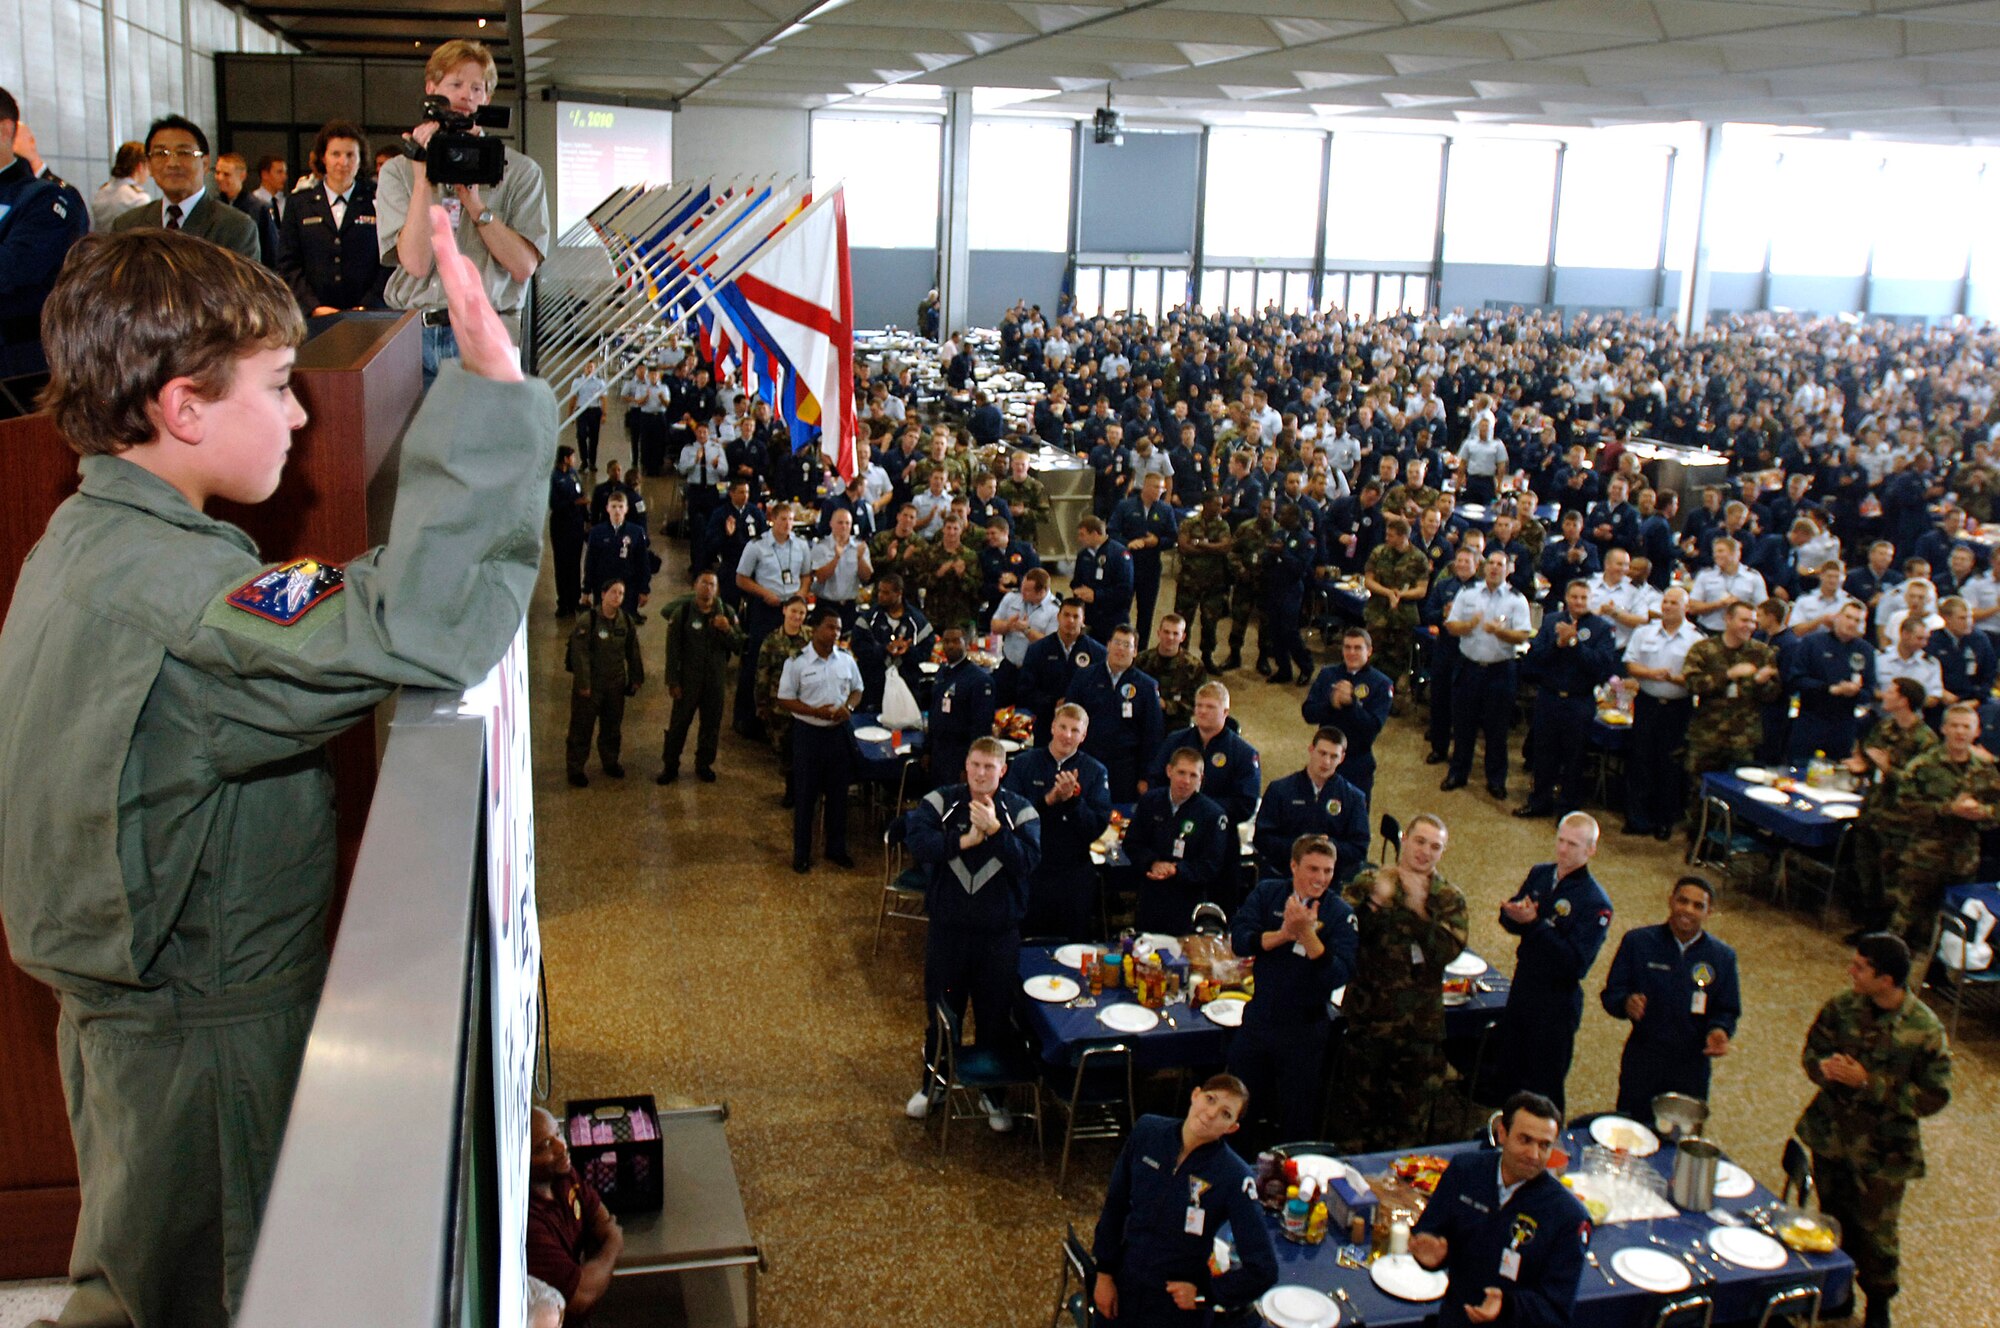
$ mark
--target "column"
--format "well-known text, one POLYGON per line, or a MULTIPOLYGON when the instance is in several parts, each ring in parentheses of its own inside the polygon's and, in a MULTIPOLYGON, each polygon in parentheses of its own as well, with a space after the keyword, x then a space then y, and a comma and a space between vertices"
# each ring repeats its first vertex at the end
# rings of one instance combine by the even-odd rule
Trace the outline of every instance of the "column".
POLYGON ((1682 335, 1690 335, 1706 326, 1711 299, 1712 270, 1709 252, 1709 238, 1714 184, 1718 176, 1723 146, 1723 126, 1710 124, 1704 128, 1704 141, 1692 262, 1683 276, 1678 322, 1682 335))
POLYGON ((973 107, 970 89, 949 92, 943 129, 940 213, 939 291, 941 300, 940 339, 970 326, 969 185, 973 107))

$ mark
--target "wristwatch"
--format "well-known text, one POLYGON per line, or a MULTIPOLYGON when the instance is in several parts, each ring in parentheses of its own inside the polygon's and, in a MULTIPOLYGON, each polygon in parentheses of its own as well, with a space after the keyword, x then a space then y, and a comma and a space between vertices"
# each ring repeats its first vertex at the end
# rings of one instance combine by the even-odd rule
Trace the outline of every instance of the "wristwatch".
POLYGON ((475 226, 484 226, 496 220, 496 214, 489 208, 481 211, 475 219, 475 226))

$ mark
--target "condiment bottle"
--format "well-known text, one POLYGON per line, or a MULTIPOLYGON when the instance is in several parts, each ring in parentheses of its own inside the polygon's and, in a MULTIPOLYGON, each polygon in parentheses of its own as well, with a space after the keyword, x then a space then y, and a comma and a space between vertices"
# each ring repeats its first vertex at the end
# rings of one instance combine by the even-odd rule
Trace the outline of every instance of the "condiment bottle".
POLYGON ((1310 1209, 1306 1236, 1309 1244, 1321 1244, 1326 1236, 1329 1216, 1327 1206, 1324 1202, 1315 1202, 1310 1209))
POLYGON ((1295 1241, 1303 1241, 1309 1220, 1309 1209, 1307 1203, 1301 1198, 1297 1187, 1290 1187, 1287 1191, 1287 1198, 1282 1217, 1282 1229, 1285 1236, 1295 1241))

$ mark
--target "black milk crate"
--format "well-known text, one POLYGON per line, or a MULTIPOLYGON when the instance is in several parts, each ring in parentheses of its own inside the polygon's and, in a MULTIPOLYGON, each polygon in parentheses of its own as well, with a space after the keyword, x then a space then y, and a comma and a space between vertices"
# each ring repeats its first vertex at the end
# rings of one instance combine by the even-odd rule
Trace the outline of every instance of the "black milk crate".
POLYGON ((567 1101, 562 1127, 576 1171, 597 1190, 606 1207, 616 1215, 656 1212, 663 1208, 662 1149, 656 1100, 650 1094, 567 1101), (578 1123, 590 1131, 591 1142, 579 1142, 578 1123), (599 1142, 599 1126, 608 1126, 612 1137, 608 1142, 599 1142))

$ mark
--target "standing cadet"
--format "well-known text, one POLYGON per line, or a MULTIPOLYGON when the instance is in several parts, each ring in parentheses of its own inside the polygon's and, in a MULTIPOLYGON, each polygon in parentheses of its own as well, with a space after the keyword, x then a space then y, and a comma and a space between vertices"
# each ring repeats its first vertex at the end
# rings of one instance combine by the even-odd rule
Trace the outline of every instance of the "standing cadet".
POLYGON ((844 631, 853 627, 861 586, 874 578, 865 542, 853 533, 853 512, 841 507, 831 514, 829 533, 812 548, 810 563, 818 601, 840 614, 844 631))
POLYGON ((1589 584, 1578 579, 1565 588, 1562 611, 1547 615, 1527 654, 1527 667, 1538 683, 1531 713, 1529 742, 1533 777, 1528 801, 1512 813, 1517 819, 1569 814, 1582 803, 1583 763, 1587 745, 1580 737, 1588 732, 1595 713, 1595 688, 1611 676, 1619 662, 1613 626, 1607 619, 1588 611, 1589 584))
MULTIPOLYGON (((942 783, 907 813, 905 841, 911 860, 929 870, 924 981, 927 1029, 923 1086, 906 1102, 906 1115, 920 1119, 927 1116, 942 1087, 942 1066, 934 1064, 931 1053, 944 1033, 936 1025, 935 1010, 943 1003, 961 1023, 969 1001, 974 1017, 976 1050, 1005 1064, 1020 1049, 1010 1010, 1019 979, 1020 924, 1029 900, 1030 880, 1042 856, 1040 814, 1027 799, 1001 786, 1007 757, 996 739, 986 735, 975 741, 966 756, 963 782, 942 783)), ((1003 1104, 988 1103, 989 1125, 999 1133, 1012 1128, 1011 1116, 1003 1104)))
POLYGON ((1260 631, 1260 658, 1268 656, 1273 663, 1272 683, 1287 684, 1296 679, 1304 685, 1310 682, 1314 663, 1300 633, 1305 591, 1313 576, 1319 548, 1312 534, 1302 525, 1302 510, 1294 503, 1278 509, 1277 525, 1268 538, 1261 566, 1262 592, 1260 631))
POLYGON ((1500 909, 1500 926, 1520 938, 1511 993, 1498 1029, 1486 1079, 1476 1095, 1483 1102, 1501 1102, 1517 1091, 1540 1093, 1561 1107, 1583 1005, 1582 984, 1607 936, 1612 913, 1611 901, 1588 867, 1598 848, 1599 827, 1591 816, 1573 811, 1558 823, 1554 861, 1532 867, 1521 887, 1500 909))
POLYGON ((698 570, 719 568, 720 596, 734 611, 742 608, 743 594, 733 573, 745 549, 769 527, 763 507, 753 501, 750 480, 738 476, 730 481, 725 503, 711 514, 698 570))
POLYGON ((1050 716, 1064 700, 1077 675, 1101 658, 1098 645, 1084 634, 1084 603, 1071 597, 1058 606, 1056 631, 1029 645, 1022 660, 1016 700, 1034 713, 1037 742, 1048 741, 1050 716))
POLYGON ((982 575, 976 625, 982 634, 995 631, 991 623, 1005 596, 1020 590, 1028 573, 1041 567, 1040 557, 1027 542, 1012 537, 1011 528, 1006 518, 995 518, 983 527, 984 546, 977 552, 982 575))
POLYGON ((1881 846, 1881 880, 1890 914, 1887 930, 1900 934, 1914 955, 1924 953, 1944 890, 1973 880, 1979 861, 1979 833, 2000 817, 2000 772, 1992 758, 1975 747, 1981 727, 1976 707, 1962 702, 1945 712, 1941 743, 1912 758, 1895 782, 1892 800, 1873 818, 1881 846))
POLYGON ((1135 918, 1139 930, 1181 936, 1191 928, 1194 907, 1225 893, 1234 896, 1233 881, 1237 842, 1222 807, 1201 792, 1204 768, 1200 752, 1185 747, 1168 759, 1166 785, 1150 789, 1139 798, 1123 846, 1138 879, 1135 918))
POLYGON ((1023 928, 1027 935, 1061 935, 1072 941, 1090 940, 1098 931, 1096 902, 1100 881, 1097 867, 1090 860, 1090 845, 1109 824, 1111 805, 1107 776, 1102 763, 1080 750, 1089 720, 1081 706, 1062 704, 1053 712, 1049 744, 1020 753, 1008 766, 1004 787, 1029 801, 1042 816, 1042 857, 1030 880, 1030 896, 1023 928))
POLYGON ((1480 558, 1471 546, 1461 546, 1454 554, 1448 571, 1434 579, 1419 613, 1421 625, 1429 631, 1429 714, 1427 728, 1428 751, 1424 763, 1434 765, 1449 761, 1452 724, 1452 693, 1462 656, 1459 637, 1446 630, 1445 623, 1460 592, 1479 585, 1480 558))
POLYGON ((838 614, 822 606, 809 614, 810 646, 785 664, 777 694, 778 705, 792 715, 793 871, 801 875, 810 870, 814 826, 821 801, 825 802, 825 858, 850 871, 855 866, 847 851, 847 809, 852 747, 848 721, 861 700, 862 678, 850 654, 837 647, 841 629, 838 614))
POLYGON ((1945 704, 1984 700, 1990 695, 1996 675, 1996 665, 2000 665, 1990 633, 1974 628, 1971 607, 1965 597, 1955 595, 1945 599, 1938 608, 1945 625, 1932 633, 1927 644, 1928 652, 1939 661, 1945 704))
POLYGON ((1394 684, 1408 671, 1421 604, 1428 589, 1431 569, 1429 559, 1411 543, 1409 520, 1392 514, 1384 520, 1385 541, 1368 556, 1363 577, 1370 597, 1363 611, 1363 622, 1371 631, 1381 672, 1394 684))
POLYGON ((1891 1302, 1899 1290, 1899 1213, 1908 1182, 1926 1174, 1920 1120, 1938 1114, 1949 1103, 1952 1087, 1952 1058, 1943 1029, 1932 1010, 1909 989, 1910 952, 1894 935, 1877 933, 1861 936, 1847 968, 1851 989, 1832 998, 1821 1009, 1805 1041, 1801 1065, 1818 1091, 1794 1128, 1810 1150, 1822 1208, 1841 1222, 1843 1249, 1856 1261, 1856 1282, 1867 1298, 1865 1328, 1889 1328, 1891 1302))
POLYGON ((965 628, 973 623, 980 591, 981 571, 977 551, 962 544, 963 522, 956 513, 946 516, 937 543, 919 553, 926 616, 937 631, 954 626, 965 628))
POLYGON ((1111 1177, 1092 1246, 1097 1272, 1091 1299, 1102 1321, 1141 1328, 1202 1328, 1214 1307, 1249 1305, 1277 1282, 1277 1260, 1249 1167, 1223 1140, 1236 1131, 1249 1104, 1249 1090, 1234 1076, 1222 1073, 1193 1090, 1185 1120, 1150 1114, 1138 1118, 1111 1177), (1215 1237, 1226 1224, 1234 1234, 1240 1266, 1215 1276, 1210 1265, 1215 1237))
POLYGON ((997 495, 1006 501, 1012 513, 1015 535, 1032 547, 1038 545, 1042 521, 1047 519, 1051 509, 1051 501, 1045 485, 1030 473, 1030 454, 1024 451, 1016 451, 1010 454, 1010 474, 999 482, 997 495))
POLYGON ((1253 841, 1259 877, 1282 876, 1289 866, 1290 847, 1302 837, 1324 837, 1338 851, 1334 881, 1341 886, 1367 862, 1370 834, 1367 796, 1337 773, 1346 751, 1346 736, 1337 728, 1321 727, 1309 742, 1305 769, 1271 782, 1257 809, 1253 841))
POLYGON ((604 403, 610 386, 599 372, 597 360, 586 362, 583 373, 573 380, 571 387, 572 398, 579 410, 576 423, 576 436, 584 470, 594 473, 600 440, 604 403))
POLYGON ((1395 865, 1365 869, 1348 883, 1343 896, 1355 913, 1359 942, 1354 969, 1341 1009, 1347 1023, 1345 1054, 1340 1079, 1343 1092, 1335 1119, 1346 1123, 1342 1144, 1347 1152, 1371 1152, 1423 1141, 1432 1103, 1445 1078, 1444 968, 1462 952, 1469 934, 1466 897, 1436 870, 1447 846, 1447 830, 1441 818, 1426 812, 1415 817, 1405 829, 1395 865))
POLYGON ((627 519, 628 506, 623 492, 615 489, 605 501, 606 520, 589 532, 583 563, 583 592, 595 601, 609 584, 618 583, 624 587, 623 610, 636 621, 644 620, 637 610, 644 605, 650 591, 652 571, 648 537, 644 527, 627 519))
POLYGON ((1154 679, 1159 688, 1165 724, 1171 730, 1186 727, 1192 720, 1196 694, 1206 679, 1206 671, 1186 647, 1187 622, 1177 613, 1168 613, 1159 623, 1155 645, 1137 656, 1137 666, 1154 679))
POLYGON ((1128 625, 1114 630, 1102 659, 1085 666, 1080 651, 1064 699, 1081 704, 1091 717, 1084 749, 1106 765, 1113 803, 1134 803, 1146 789, 1147 763, 1164 737, 1163 717, 1154 680, 1135 667, 1135 636, 1128 625))
POLYGON ((624 771, 620 760, 625 699, 635 694, 645 675, 636 626, 622 612, 624 586, 614 579, 599 592, 595 611, 577 624, 568 645, 567 668, 574 678, 567 746, 567 776, 572 787, 587 787, 585 767, 595 726, 601 765, 606 776, 623 779, 624 771))
POLYGON ((757 652, 753 678, 753 712, 779 761, 783 776, 782 808, 794 807, 791 715, 778 705, 778 689, 786 664, 808 647, 810 637, 805 628, 808 606, 803 596, 796 595, 786 600, 781 611, 780 628, 767 636, 757 652))
POLYGON ((939 786, 953 781, 965 769, 966 755, 975 739, 993 734, 994 716, 994 689, 990 672, 966 659, 965 628, 949 624, 936 634, 945 659, 934 679, 928 726, 929 761, 933 783, 939 786))
POLYGON ((1367 629, 1350 627, 1341 638, 1341 663, 1323 667, 1315 677, 1301 708, 1302 717, 1309 725, 1338 727, 1348 738, 1348 755, 1343 767, 1345 778, 1365 795, 1371 795, 1376 764, 1372 745, 1389 717, 1393 687, 1388 677, 1369 663, 1372 643, 1367 629))
POLYGON ((785 600, 805 592, 811 559, 806 540, 793 534, 795 512, 789 503, 780 503, 769 511, 769 529, 748 544, 732 571, 747 608, 744 618, 746 645, 734 707, 734 724, 740 735, 758 737, 755 703, 754 675, 763 639, 779 625, 785 600))
POLYGON ((1830 759, 1843 760, 1851 753, 1858 728, 1856 709, 1867 705, 1877 694, 1877 652, 1866 634, 1866 612, 1857 601, 1849 601, 1836 611, 1831 628, 1810 634, 1794 648, 1787 686, 1798 693, 1799 711, 1791 726, 1787 756, 1801 765, 1821 751, 1830 759))
POLYGON ((1702 637, 1686 616, 1687 591, 1674 585, 1662 594, 1659 620, 1635 629, 1624 653, 1625 672, 1637 685, 1630 752, 1624 766, 1627 789, 1625 834, 1649 834, 1665 842, 1683 818, 1686 791, 1683 750, 1694 709, 1684 671, 1687 657, 1702 637))
POLYGON ((1447 793, 1468 783, 1474 748, 1483 733, 1485 784, 1490 795, 1504 803, 1509 759, 1507 735, 1515 709, 1518 672, 1517 648, 1531 639, 1529 601, 1507 580, 1512 559, 1503 548, 1493 548, 1482 562, 1482 583, 1459 593, 1445 618, 1445 631, 1458 640, 1461 659, 1452 686, 1452 749, 1447 774, 1439 787, 1447 793))
POLYGON ((1696 780, 1709 771, 1733 768, 1753 761, 1761 735, 1760 707, 1779 693, 1777 658, 1771 646, 1753 639, 1754 609, 1740 600, 1726 608, 1723 635, 1695 642, 1684 659, 1683 674, 1696 706, 1687 729, 1687 767, 1696 780))
POLYGON ((873 604, 859 613, 850 636, 852 650, 864 679, 863 710, 880 711, 889 667, 894 666, 914 693, 921 676, 920 665, 930 659, 933 631, 924 615, 904 600, 904 579, 894 573, 877 578, 873 604))
POLYGON ((691 440, 681 449, 676 467, 682 477, 685 497, 685 520, 690 542, 690 566, 697 570, 708 565, 710 551, 705 547, 711 516, 723 504, 730 471, 726 450, 720 442, 712 439, 706 421, 696 421, 691 440))
POLYGON ((1230 576, 1228 562, 1232 532, 1222 512, 1222 497, 1218 491, 1206 495, 1199 511, 1180 524, 1178 536, 1179 561, 1175 600, 1176 611, 1187 618, 1190 637, 1194 631, 1193 623, 1199 620, 1201 664, 1210 675, 1221 671, 1213 658, 1219 621, 1229 616, 1230 576))
POLYGON ((1714 889, 1704 877, 1682 876, 1670 891, 1667 922, 1631 929, 1620 940, 1600 1000, 1611 1018, 1630 1021, 1633 1026, 1621 1058, 1617 1111, 1636 1120, 1651 1119, 1653 1097, 1669 1091, 1708 1100, 1712 1060, 1726 1055, 1742 1009, 1735 951, 1705 931, 1714 907, 1714 889))
POLYGON ((563 619, 574 616, 581 600, 581 562, 587 536, 588 503, 576 473, 574 448, 563 446, 558 449, 555 469, 550 480, 549 505, 549 523, 556 594, 556 616, 563 619))
POLYGON ((1562 1129, 1560 1106, 1535 1093, 1512 1095, 1501 1110, 1501 1147, 1460 1154, 1449 1164, 1410 1234, 1410 1252, 1424 1268, 1447 1270, 1449 1282, 1437 1316, 1438 1328, 1459 1328, 1464 1324, 1499 1322, 1515 1328, 1565 1328, 1574 1322, 1576 1294, 1591 1226, 1585 1206, 1546 1169, 1562 1129))
POLYGON ((1178 542, 1178 520, 1174 511, 1161 497, 1165 481, 1158 472, 1148 472, 1140 482, 1139 492, 1120 501, 1108 521, 1109 533, 1129 551, 1135 596, 1135 630, 1141 639, 1150 632, 1153 614, 1159 596, 1163 549, 1178 542))
POLYGON ((1862 926, 1856 935, 1887 927, 1891 908, 1884 886, 1889 878, 1881 868, 1886 863, 1899 871, 1907 849, 1907 834, 1896 810, 1899 780, 1916 756, 1939 745, 1940 739, 1924 720, 1921 684, 1906 678, 1894 680, 1881 691, 1882 715, 1846 763, 1849 770, 1863 777, 1865 786, 1857 829, 1864 838, 1856 856, 1862 926))
POLYGON ((1292 844, 1287 873, 1260 881, 1232 919, 1230 936, 1233 953, 1256 957, 1256 989, 1229 1050, 1228 1068, 1251 1088, 1253 1099, 1264 1104, 1260 1115, 1277 1129, 1270 1142, 1307 1139, 1315 1136, 1322 1104, 1325 1051, 1332 1027, 1326 1006, 1334 990, 1347 985, 1353 974, 1359 936, 1353 909, 1335 892, 1328 894, 1336 873, 1337 854, 1332 843, 1321 836, 1302 836, 1292 844))
POLYGON ((893 525, 888 529, 876 532, 869 541, 870 561, 878 579, 893 574, 902 577, 906 591, 916 585, 921 567, 920 557, 924 543, 917 533, 917 509, 909 503, 901 503, 896 509, 893 525))
POLYGON ((680 761, 691 722, 699 715, 695 774, 704 782, 716 782, 715 769, 729 655, 743 648, 745 641, 728 606, 720 600, 717 574, 706 570, 696 577, 693 594, 679 600, 665 611, 666 645, 665 676, 673 707, 663 746, 662 769, 655 782, 666 786, 678 778, 680 761))
MULTIPOLYGON (((1262 567, 1267 544, 1277 525, 1275 500, 1266 496, 1259 502, 1256 515, 1237 524, 1232 534, 1228 563, 1231 582, 1229 656, 1222 666, 1223 672, 1240 668, 1242 661, 1241 652, 1249 624, 1258 611, 1263 597, 1262 567)), ((1260 673, 1271 646, 1260 629, 1258 669, 1260 673)))
POLYGON ((1167 764, 1174 753, 1184 748, 1198 751, 1206 767, 1203 781, 1204 793, 1226 810, 1233 828, 1253 820, 1262 784, 1259 754, 1229 719, 1230 694, 1225 683, 1210 680, 1196 692, 1191 725, 1174 731, 1162 742, 1149 769, 1148 781, 1156 786, 1164 781, 1167 764))
POLYGON ((1123 545, 1108 535, 1105 520, 1094 515, 1083 518, 1078 524, 1078 542, 1082 546, 1076 558, 1071 579, 1072 594, 1086 605, 1085 623, 1088 633, 1103 646, 1109 644, 1113 630, 1128 620, 1134 590, 1132 559, 1123 545))

